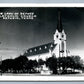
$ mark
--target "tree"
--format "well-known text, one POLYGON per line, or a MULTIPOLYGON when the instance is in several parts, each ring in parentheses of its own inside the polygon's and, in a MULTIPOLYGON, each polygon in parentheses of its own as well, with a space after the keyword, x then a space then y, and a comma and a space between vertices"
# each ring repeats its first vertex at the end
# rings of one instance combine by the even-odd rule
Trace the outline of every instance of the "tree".
POLYGON ((49 58, 46 60, 46 66, 50 68, 49 69, 53 71, 53 74, 57 74, 57 58, 53 56, 49 58))
POLYGON ((7 60, 3 60, 1 66, 2 73, 3 72, 8 72, 8 69, 10 72, 13 68, 13 59, 5 59, 7 60))
POLYGON ((36 72, 36 67, 38 67, 38 62, 35 60, 28 60, 28 61, 26 65, 26 69, 29 73, 36 72))
POLYGON ((82 62, 80 57, 78 56, 69 56, 67 57, 62 57, 58 58, 60 65, 63 69, 63 73, 66 69, 67 71, 67 68, 69 68, 73 69, 73 71, 76 69, 82 69, 83 65, 83 62, 82 62))
POLYGON ((67 65, 67 61, 66 57, 60 57, 56 60, 58 60, 58 68, 62 67, 63 71, 65 71, 67 66, 66 63, 67 65))
POLYGON ((13 64, 13 68, 14 72, 19 72, 20 71, 24 72, 25 70, 26 64, 28 60, 26 56, 20 56, 16 58, 15 57, 13 64))
POLYGON ((45 61, 44 61, 41 59, 38 60, 38 65, 41 65, 39 66, 44 65, 45 61))
POLYGON ((83 65, 83 60, 81 60, 80 56, 72 56, 72 60, 73 59, 75 63, 74 68, 77 69, 82 69, 83 65))

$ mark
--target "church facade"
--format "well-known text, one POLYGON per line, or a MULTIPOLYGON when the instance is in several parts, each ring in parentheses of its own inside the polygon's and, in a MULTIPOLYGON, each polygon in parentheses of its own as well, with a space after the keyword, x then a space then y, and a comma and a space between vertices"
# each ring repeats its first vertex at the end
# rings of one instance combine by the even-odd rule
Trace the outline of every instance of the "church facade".
POLYGON ((38 62, 39 59, 46 60, 48 58, 53 56, 53 55, 57 57, 55 58, 62 57, 66 57, 66 35, 63 28, 61 18, 61 11, 58 11, 58 17, 57 21, 58 19, 57 23, 57 27, 55 32, 53 36, 53 41, 50 43, 46 43, 48 44, 41 45, 31 48, 30 47, 27 51, 26 49, 26 52, 24 53, 25 57, 26 55, 29 60, 37 60, 38 62))

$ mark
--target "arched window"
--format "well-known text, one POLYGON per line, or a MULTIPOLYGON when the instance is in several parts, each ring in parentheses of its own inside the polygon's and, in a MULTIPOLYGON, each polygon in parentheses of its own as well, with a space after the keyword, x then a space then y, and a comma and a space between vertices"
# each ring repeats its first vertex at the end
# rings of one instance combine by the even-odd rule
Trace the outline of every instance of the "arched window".
POLYGON ((34 50, 36 51, 36 47, 34 50))
POLYGON ((45 48, 46 50, 47 46, 45 46, 45 48))
POLYGON ((29 51, 32 52, 32 50, 29 51))
POLYGON ((53 45, 51 43, 51 47, 53 47, 53 45))
POLYGON ((63 33, 62 35, 62 39, 64 37, 63 33))
POLYGON ((41 50, 41 47, 38 49, 41 50))
POLYGON ((58 35, 55 36, 58 38, 58 35))

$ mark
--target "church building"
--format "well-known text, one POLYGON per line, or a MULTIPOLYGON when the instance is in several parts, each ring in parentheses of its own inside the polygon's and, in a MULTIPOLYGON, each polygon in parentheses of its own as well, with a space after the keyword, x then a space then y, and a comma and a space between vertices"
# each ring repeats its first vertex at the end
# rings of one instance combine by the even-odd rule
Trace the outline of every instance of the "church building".
POLYGON ((38 62, 39 59, 46 60, 48 58, 53 56, 53 55, 57 57, 55 58, 62 57, 66 57, 66 35, 63 28, 62 24, 61 15, 61 11, 58 10, 58 16, 57 23, 57 27, 55 32, 53 36, 53 41, 50 43, 46 43, 48 44, 41 45, 34 47, 30 48, 27 50, 26 51, 24 54, 26 56, 28 56, 26 57, 30 60, 37 60, 38 62))

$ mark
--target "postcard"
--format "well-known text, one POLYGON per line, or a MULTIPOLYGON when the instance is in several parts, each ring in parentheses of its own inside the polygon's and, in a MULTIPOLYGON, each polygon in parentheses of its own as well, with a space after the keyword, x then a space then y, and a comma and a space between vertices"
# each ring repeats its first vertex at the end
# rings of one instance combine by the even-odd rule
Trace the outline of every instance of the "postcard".
POLYGON ((0 81, 83 81, 84 79, 84 6, 80 4, 80 6, 74 5, 70 5, 65 4, 61 5, 62 4, 57 5, 47 4, 41 5, 43 4, 31 4, 31 6, 27 4, 13 4, 1 5, 0 8, 0 81))

